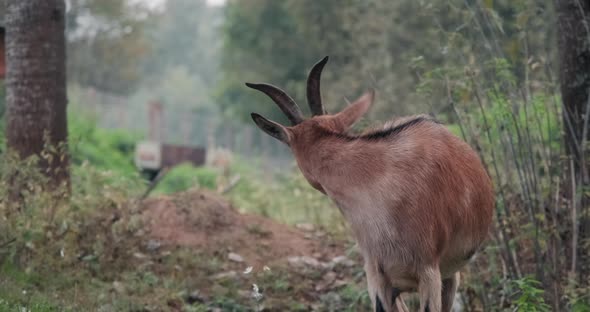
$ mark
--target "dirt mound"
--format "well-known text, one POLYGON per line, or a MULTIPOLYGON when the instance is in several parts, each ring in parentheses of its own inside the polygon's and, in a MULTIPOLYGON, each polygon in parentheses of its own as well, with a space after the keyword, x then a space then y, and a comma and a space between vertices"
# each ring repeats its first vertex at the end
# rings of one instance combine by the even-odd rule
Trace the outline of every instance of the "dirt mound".
POLYGON ((153 238, 159 240, 163 245, 195 247, 213 254, 233 255, 234 261, 243 262, 248 265, 258 267, 273 263, 286 261, 288 257, 312 256, 316 259, 328 261, 336 256, 344 254, 343 244, 336 244, 332 242, 320 231, 313 229, 302 230, 290 227, 260 216, 239 213, 234 207, 218 194, 204 190, 193 190, 178 194, 149 199, 144 202, 143 213, 145 223, 149 232, 153 238))

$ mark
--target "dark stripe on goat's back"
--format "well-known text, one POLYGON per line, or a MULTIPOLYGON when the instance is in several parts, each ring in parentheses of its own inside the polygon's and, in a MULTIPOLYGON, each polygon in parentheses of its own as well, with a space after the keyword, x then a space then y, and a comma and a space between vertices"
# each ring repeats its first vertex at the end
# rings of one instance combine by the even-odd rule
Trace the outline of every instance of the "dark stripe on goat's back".
POLYGON ((376 140, 390 137, 398 134, 416 125, 420 124, 424 122, 429 122, 440 123, 434 119, 422 117, 417 117, 417 118, 409 120, 403 123, 393 127, 386 129, 380 130, 363 135, 358 138, 372 140, 376 140))
POLYGON ((381 130, 374 131, 366 134, 360 135, 352 135, 345 133, 336 133, 320 127, 316 128, 317 133, 323 136, 328 136, 337 138, 342 140, 349 141, 353 141, 361 139, 364 140, 376 140, 388 138, 396 135, 416 125, 420 124, 424 122, 431 122, 439 124, 441 123, 435 119, 423 117, 419 117, 412 119, 393 127, 381 130))

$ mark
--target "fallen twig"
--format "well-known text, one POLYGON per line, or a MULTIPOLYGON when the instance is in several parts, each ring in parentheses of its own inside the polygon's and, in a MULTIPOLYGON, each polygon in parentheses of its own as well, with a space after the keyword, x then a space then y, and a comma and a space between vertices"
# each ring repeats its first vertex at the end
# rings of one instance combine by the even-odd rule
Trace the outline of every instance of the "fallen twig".
POLYGON ((232 177, 228 185, 224 187, 220 192, 219 190, 219 194, 225 194, 232 190, 239 182, 241 178, 241 177, 239 174, 232 177))
POLYGON ((0 249, 5 247, 11 244, 16 241, 16 237, 13 238, 1 244, 0 245, 0 249))

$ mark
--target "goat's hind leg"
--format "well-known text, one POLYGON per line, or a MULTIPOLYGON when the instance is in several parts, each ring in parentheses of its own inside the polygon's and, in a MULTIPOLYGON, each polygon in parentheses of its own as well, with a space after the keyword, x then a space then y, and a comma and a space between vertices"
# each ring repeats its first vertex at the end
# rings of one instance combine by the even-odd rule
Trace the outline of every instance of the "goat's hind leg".
POLYGON ((451 312, 455 296, 459 283, 460 277, 460 273, 456 272, 453 276, 442 281, 442 312, 451 312))
POLYGON ((440 272, 438 266, 434 267, 434 266, 425 269, 421 274, 419 278, 419 285, 418 289, 420 300, 420 312, 442 312, 442 284, 440 272))
POLYGON ((407 306, 406 306, 402 296, 402 292, 398 289, 393 287, 392 296, 393 312, 409 312, 409 310, 407 306))
POLYGON ((375 298, 376 305, 375 312, 385 312, 389 311, 396 312, 409 312, 409 311, 402 298, 401 293, 402 293, 400 289, 393 287, 391 293, 391 304, 390 308, 385 308, 389 306, 384 305, 379 296, 380 295, 376 295, 375 298))
POLYGON ((378 265, 371 265, 371 263, 365 262, 365 270, 370 298, 373 304, 374 310, 376 312, 393 312, 392 308, 393 306, 392 298, 391 293, 391 288, 386 278, 385 277, 382 269, 380 269, 378 265))

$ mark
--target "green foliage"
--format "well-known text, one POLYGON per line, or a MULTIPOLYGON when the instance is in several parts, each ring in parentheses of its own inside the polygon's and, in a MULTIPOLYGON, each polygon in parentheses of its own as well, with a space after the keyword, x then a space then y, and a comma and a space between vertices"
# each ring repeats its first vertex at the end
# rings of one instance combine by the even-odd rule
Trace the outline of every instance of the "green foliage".
POLYGON ((46 302, 40 301, 42 302, 24 303, 16 303, 10 302, 0 299, 0 312, 26 311, 29 312, 51 312, 64 311, 63 309, 46 302))
POLYGON ((123 0, 102 1, 98 0, 71 0, 67 14, 67 30, 68 34, 67 51, 67 61, 68 79, 77 83, 110 93, 121 94, 128 94, 137 88, 138 83, 143 79, 143 62, 150 49, 149 39, 144 30, 150 23, 151 11, 141 4, 131 5, 129 1, 123 0))
POLYGON ((291 224, 309 222, 323 226, 330 230, 341 233, 345 226, 341 215, 327 197, 311 187, 296 167, 284 173, 275 174, 267 173, 256 163, 248 163, 238 159, 233 164, 231 170, 233 174, 239 174, 241 177, 240 181, 228 195, 237 208, 243 211, 252 212, 291 224))
POLYGON ((70 152, 73 164, 78 165, 82 165, 85 161, 89 162, 92 166, 105 170, 111 170, 119 174, 129 177, 136 175, 137 171, 133 163, 134 151, 135 145, 139 138, 139 136, 120 130, 108 130, 97 127, 94 121, 81 115, 70 113, 68 122, 69 132, 69 140, 70 152))
POLYGON ((344 107, 343 97, 353 99, 368 87, 376 88, 379 96, 371 112, 371 119, 387 119, 394 115, 442 110, 446 106, 446 88, 422 83, 431 74, 446 74, 436 69, 453 68, 456 74, 462 75, 471 70, 481 71, 482 83, 497 83, 505 88, 519 86, 525 78, 536 79, 541 71, 526 71, 524 67, 531 63, 539 65, 545 51, 554 55, 555 45, 547 45, 545 39, 553 15, 551 2, 546 0, 507 1, 501 0, 482 3, 457 0, 417 1, 407 0, 393 2, 384 0, 358 1, 329 1, 295 0, 285 1, 258 0, 254 1, 230 1, 227 6, 223 31, 224 39, 222 68, 223 78, 217 97, 225 111, 240 119, 248 121, 249 112, 256 111, 275 120, 285 122, 284 117, 268 100, 242 85, 246 81, 263 81, 272 83, 288 91, 305 111, 305 77, 312 64, 325 55, 332 56, 323 78, 323 95, 329 112, 344 107), (429 94, 427 98, 413 93, 421 85, 423 94, 429 94))
POLYGON ((541 283, 533 278, 527 277, 521 279, 513 281, 517 289, 517 298, 513 303, 515 310, 513 311, 528 312, 547 312, 551 310, 549 305, 546 304, 543 296, 544 290, 539 287, 541 283))
POLYGON ((212 168, 204 167, 195 167, 189 163, 185 163, 174 167, 170 170, 154 190, 154 194, 170 194, 187 190, 194 187, 200 187, 214 190, 217 186, 217 180, 219 175, 218 171, 212 168))
POLYGON ((67 196, 67 185, 48 187, 48 181, 37 165, 38 157, 32 156, 24 160, 18 160, 13 154, 1 154, 0 159, 0 214, 5 222, 0 223, 0 255, 5 259, 27 269, 31 269, 49 260, 48 258, 40 259, 32 256, 38 254, 55 256, 59 251, 67 248, 68 252, 62 255, 61 265, 65 265, 71 261, 76 261, 79 253, 86 253, 88 259, 98 259, 98 265, 109 257, 109 251, 101 249, 107 241, 116 241, 119 235, 127 235, 136 228, 138 220, 131 217, 125 218, 128 213, 129 200, 139 195, 142 182, 138 179, 130 179, 108 171, 97 170, 86 162, 79 166, 73 164, 71 172, 71 195, 67 196), (120 218, 109 225, 109 231, 99 236, 81 238, 77 233, 84 233, 88 228, 102 227, 101 220, 111 218, 113 213, 119 214, 120 218), (19 193, 10 193, 17 185, 19 193), (90 245, 94 251, 87 253, 90 245), (76 245, 69 244, 76 240, 76 245))
POLYGON ((219 100, 224 109, 232 113, 236 117, 246 121, 250 111, 258 111, 270 117, 282 121, 286 120, 278 110, 264 102, 262 97, 244 86, 244 81, 255 81, 263 78, 287 89, 294 89, 290 87, 305 79, 305 68, 310 64, 304 64, 303 51, 300 47, 305 46, 303 39, 296 31, 297 24, 283 1, 256 0, 247 2, 238 1, 230 2, 225 10, 224 41, 222 69, 224 73, 222 84, 219 93, 219 100), (262 71, 266 75, 259 75, 262 71))
MULTIPOLYGON (((135 212, 134 200, 144 188, 142 181, 136 177, 131 179, 120 174, 95 168, 87 162, 71 165, 71 190, 68 195, 67 186, 49 186, 48 181, 37 165, 39 158, 34 156, 21 161, 10 153, 0 154, 0 220, 0 275, 0 309, 10 310, 20 306, 31 311, 68 311, 71 302, 58 306, 56 298, 34 290, 43 285, 46 294, 53 294, 55 290, 78 288, 76 280, 78 274, 88 274, 92 272, 102 272, 103 277, 108 279, 106 267, 115 271, 125 265, 120 262, 122 249, 124 253, 132 253, 138 246, 124 244, 130 237, 134 237, 142 222, 135 212), (61 275, 63 271, 73 267, 78 268, 73 274, 61 275), (18 193, 10 192, 18 185, 18 193)), ((88 275, 84 283, 85 287, 93 288, 88 275)))
POLYGON ((366 289, 362 288, 357 285, 351 284, 341 289, 339 293, 345 301, 350 302, 345 311, 358 311, 362 307, 366 307, 371 305, 371 300, 369 297, 368 291, 366 289))

